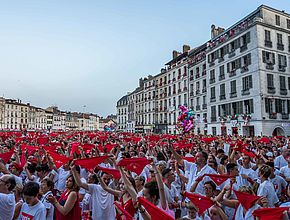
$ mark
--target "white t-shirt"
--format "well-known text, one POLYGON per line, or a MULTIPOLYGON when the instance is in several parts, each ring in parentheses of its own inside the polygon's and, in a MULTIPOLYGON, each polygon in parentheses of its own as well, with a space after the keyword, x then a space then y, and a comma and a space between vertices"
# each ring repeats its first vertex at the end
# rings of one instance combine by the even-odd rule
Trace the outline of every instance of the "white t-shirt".
POLYGON ((40 201, 43 203, 46 209, 46 220, 53 220, 54 214, 54 207, 51 203, 46 200, 49 195, 52 195, 52 192, 50 191, 45 194, 43 196, 40 201))
POLYGON ((287 181, 286 183, 285 179, 278 175, 274 175, 276 176, 272 179, 270 177, 270 181, 273 185, 276 193, 277 193, 278 197, 280 197, 282 192, 282 189, 286 189, 287 185, 287 181))
MULTIPOLYGON (((188 182, 186 185, 186 191, 189 192, 191 187, 197 178, 204 175, 205 174, 216 174, 216 171, 210 167, 211 166, 205 165, 198 173, 197 169, 197 165, 194 163, 189 162, 185 160, 184 159, 184 163, 185 171, 189 171, 190 172, 186 172, 188 180, 188 182)), ((211 180, 208 176, 205 176, 199 183, 196 188, 195 192, 203 195, 205 194, 204 189, 203 187, 205 182, 211 180)))
POLYGON ((284 165, 281 169, 280 167, 280 173, 284 175, 286 178, 290 178, 290 169, 287 164, 285 167, 284 165))
POLYGON ((268 207, 276 207, 273 205, 279 202, 279 200, 275 192, 275 190, 272 183, 268 180, 266 180, 260 184, 257 192, 257 196, 262 196, 267 198, 268 202, 268 207))
POLYGON ((282 167, 287 165, 288 164, 283 155, 279 155, 281 156, 276 157, 274 161, 274 166, 279 169, 282 167))
POLYGON ((89 192, 92 196, 92 219, 95 220, 110 220, 115 219, 116 214, 114 206, 114 196, 103 189, 100 185, 92 184, 88 184, 89 190, 89 192))
POLYGON ((60 167, 58 170, 58 176, 57 189, 62 192, 63 192, 65 188, 65 184, 66 180, 70 173, 69 169, 68 171, 66 171, 62 168, 64 167, 60 167))
POLYGON ((171 184, 171 188, 168 188, 166 184, 162 184, 164 185, 164 189, 166 200, 168 204, 171 204, 175 202, 174 198, 177 197, 178 197, 177 190, 175 186, 171 184))
POLYGON ((44 205, 39 201, 38 203, 33 206, 29 206, 27 203, 23 203, 18 220, 42 220, 46 219, 46 209, 44 205))
POLYGON ((251 186, 251 183, 246 179, 241 176, 241 174, 244 174, 251 178, 252 180, 256 180, 258 177, 255 171, 251 168, 245 168, 242 166, 238 164, 239 174, 239 175, 240 176, 236 177, 238 185, 241 186, 251 186))
POLYGON ((13 217, 15 206, 15 199, 14 194, 8 194, 0 193, 0 219, 11 220, 13 217))
POLYGON ((252 214, 255 210, 259 208, 260 206, 256 204, 247 210, 245 214, 244 213, 244 209, 242 205, 240 204, 237 209, 236 211, 234 220, 255 220, 254 216, 252 214))

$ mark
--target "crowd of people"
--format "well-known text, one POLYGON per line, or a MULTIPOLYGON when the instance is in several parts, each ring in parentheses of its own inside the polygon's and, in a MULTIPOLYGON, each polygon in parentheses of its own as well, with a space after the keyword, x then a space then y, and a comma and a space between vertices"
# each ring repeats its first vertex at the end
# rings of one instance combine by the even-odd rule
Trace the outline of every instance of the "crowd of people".
POLYGON ((189 134, 180 135, 158 134, 142 134, 107 132, 85 132, 79 131, 57 132, 36 131, 32 132, 24 131, 20 132, 0 132, 0 219, 7 220, 13 219, 26 220, 81 220, 134 220, 169 220, 173 219, 192 220, 220 220, 289 219, 290 209, 290 140, 286 137, 263 137, 217 136, 189 134))

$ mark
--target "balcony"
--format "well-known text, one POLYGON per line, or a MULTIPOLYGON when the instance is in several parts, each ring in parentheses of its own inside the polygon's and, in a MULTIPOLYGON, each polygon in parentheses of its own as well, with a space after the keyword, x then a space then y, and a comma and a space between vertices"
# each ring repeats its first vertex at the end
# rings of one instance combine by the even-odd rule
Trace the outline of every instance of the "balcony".
POLYGON ((201 76, 200 75, 198 72, 196 75, 196 79, 197 79, 201 76))
POLYGON ((232 77, 236 75, 236 70, 234 69, 235 70, 231 70, 229 73, 229 77, 232 77))
POLYGON ((196 90, 196 95, 199 95, 200 94, 200 90, 198 90, 200 89, 196 90))
POLYGON ((219 99, 221 100, 225 100, 226 98, 225 94, 221 94, 223 95, 220 95, 219 99))
POLYGON ((215 62, 213 61, 209 63, 209 67, 211 67, 215 65, 215 62))
POLYGON ((176 78, 173 78, 172 80, 173 82, 176 81, 176 78))
POLYGON ((285 89, 280 89, 280 95, 287 95, 287 89, 283 88, 285 89))
POLYGON ((271 48, 272 46, 272 41, 265 40, 265 46, 271 48))
POLYGON ((268 87, 268 90, 267 90, 269 94, 275 94, 276 92, 274 87, 268 87))
POLYGON ((200 105, 197 105, 196 107, 196 111, 199 111, 200 109, 200 105))
POLYGON ((237 92, 231 92, 230 94, 230 98, 234 98, 237 97, 237 92))
POLYGON ((269 70, 274 70, 274 65, 269 63, 267 64, 266 65, 266 69, 269 70))
POLYGON ((211 122, 216 122, 217 120, 217 118, 215 117, 211 117, 211 122))
POLYGON ((221 57, 218 59, 218 63, 220 63, 224 61, 224 59, 225 58, 221 57))
POLYGON ((241 53, 247 50, 248 48, 246 43, 245 45, 241 46, 240 49, 240 53, 241 53))
POLYGON ((231 58, 235 56, 235 54, 236 56, 235 51, 231 51, 230 53, 229 51, 228 58, 231 58))
POLYGON ((202 91, 204 94, 207 90, 205 86, 202 90, 202 91))
POLYGON ((219 75, 219 81, 220 81, 225 79, 225 75, 223 74, 221 75, 219 75))
POLYGON ((273 112, 274 113, 269 113, 269 118, 272 119, 277 119, 277 113, 273 112))
POLYGON ((202 104, 202 109, 207 109, 207 104, 202 104))
POLYGON ((278 42, 277 47, 277 49, 283 51, 284 49, 284 44, 279 44, 278 42))
POLYGON ((180 89, 178 89, 178 93, 181 93, 182 90, 180 89))
POLYGON ((286 70, 285 66, 283 66, 279 65, 278 70, 278 71, 283 72, 287 71, 286 70))
POLYGON ((192 76, 191 75, 190 80, 193 80, 195 78, 192 76))
POLYGON ((247 65, 246 65, 242 67, 241 68, 241 73, 247 72, 249 70, 247 65))
POLYGON ((215 102, 216 101, 216 97, 211 97, 210 100, 210 102, 215 102))
POLYGON ((183 91, 187 91, 187 87, 185 87, 184 86, 183 91))
POLYGON ((289 117, 289 114, 287 113, 281 113, 282 115, 282 119, 287 119, 288 121, 289 117))
POLYGON ((193 96, 194 94, 194 92, 190 92, 190 96, 193 96))
POLYGON ((211 78, 210 80, 210 84, 215 83, 215 78, 211 78))
POLYGON ((241 94, 244 95, 249 95, 250 94, 250 90, 248 89, 244 90, 243 89, 241 94))

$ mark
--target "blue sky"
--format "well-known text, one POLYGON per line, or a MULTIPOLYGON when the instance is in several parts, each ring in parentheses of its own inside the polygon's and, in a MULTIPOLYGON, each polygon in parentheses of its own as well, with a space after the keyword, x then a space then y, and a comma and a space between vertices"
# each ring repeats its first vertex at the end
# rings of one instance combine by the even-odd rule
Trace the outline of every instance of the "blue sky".
POLYGON ((189 44, 192 48, 206 42, 210 37, 210 28, 211 24, 227 28, 263 4, 282 10, 290 13, 290 7, 289 0, 256 1, 250 0, 226 0, 214 1, 206 0, 202 1, 192 0, 115 0, 97 1, 99 0, 69 1, 61 1, 57 0, 43 1, 15 0, 17 1, 3 1, 0 5, 0 73, 1 79, 0 94, 7 98, 21 99, 25 102, 29 102, 33 105, 45 108, 51 105, 57 105, 61 110, 93 112, 103 116, 116 112, 116 101, 129 91, 134 90, 140 77, 158 74, 160 70, 171 58, 172 50, 181 50, 183 44, 189 44))

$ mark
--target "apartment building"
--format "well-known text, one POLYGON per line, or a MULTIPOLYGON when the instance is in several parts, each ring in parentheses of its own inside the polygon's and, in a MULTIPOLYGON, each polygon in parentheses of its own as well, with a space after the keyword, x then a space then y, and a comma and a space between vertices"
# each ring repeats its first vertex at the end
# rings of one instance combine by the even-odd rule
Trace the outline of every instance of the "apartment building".
POLYGON ((121 131, 126 131, 127 129, 128 111, 128 95, 124 95, 121 99, 118 100, 117 105, 117 117, 118 127, 117 129, 121 131))

